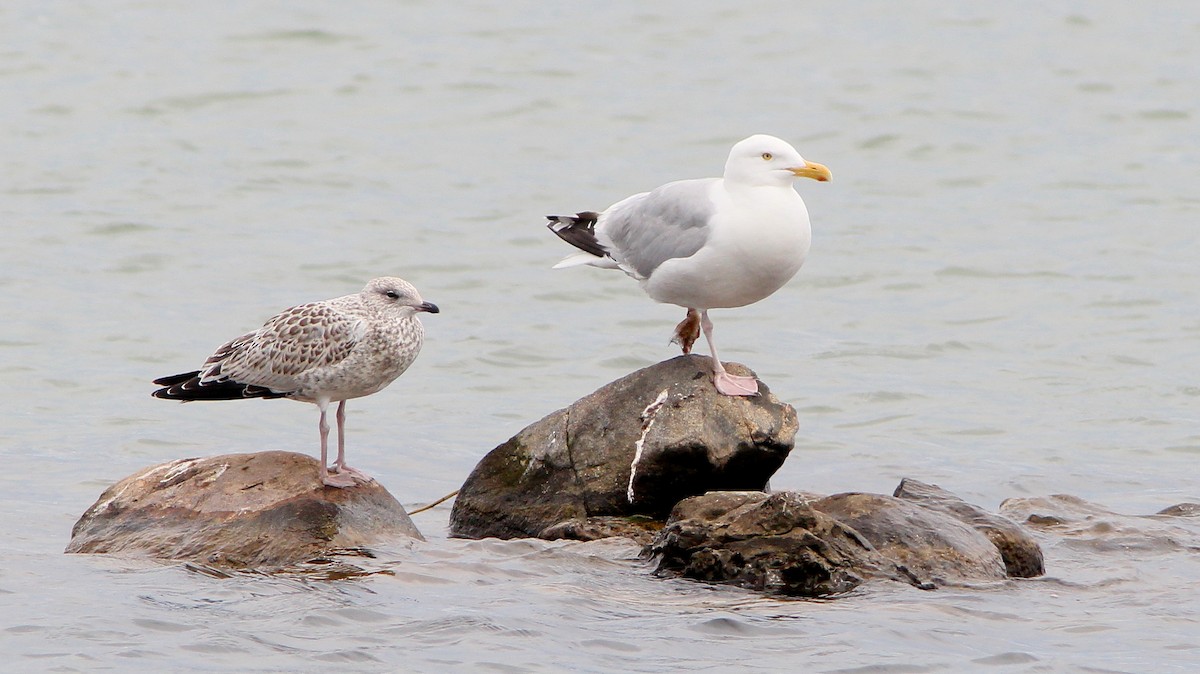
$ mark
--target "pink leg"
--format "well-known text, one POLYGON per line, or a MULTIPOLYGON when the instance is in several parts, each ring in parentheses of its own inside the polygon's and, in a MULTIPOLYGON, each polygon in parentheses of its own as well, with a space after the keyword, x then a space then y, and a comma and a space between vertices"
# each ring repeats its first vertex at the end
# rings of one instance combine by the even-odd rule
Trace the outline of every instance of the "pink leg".
POLYGON ((719 393, 731 396, 751 396, 758 395, 758 386, 756 377, 731 375, 726 371, 718 356, 712 334, 713 325, 707 314, 707 310, 702 310, 701 315, 701 327, 709 347, 713 363, 714 377, 714 384, 719 393))
MULTIPOLYGON (((319 477, 324 485, 341 488, 352 486, 356 483, 352 477, 330 474, 327 468, 327 451, 329 428, 327 421, 327 413, 328 401, 318 399, 316 403, 320 410, 320 416, 319 425, 321 454, 319 468, 319 477)), ((341 425, 339 421, 339 439, 341 435, 341 425)), ((341 415, 339 407, 339 418, 341 415)))
POLYGON ((348 466, 345 459, 345 411, 346 401, 344 400, 339 403, 336 414, 336 418, 338 427, 338 454, 337 459, 333 465, 334 471, 340 475, 347 475, 356 481, 365 483, 373 480, 369 476, 355 468, 348 466))

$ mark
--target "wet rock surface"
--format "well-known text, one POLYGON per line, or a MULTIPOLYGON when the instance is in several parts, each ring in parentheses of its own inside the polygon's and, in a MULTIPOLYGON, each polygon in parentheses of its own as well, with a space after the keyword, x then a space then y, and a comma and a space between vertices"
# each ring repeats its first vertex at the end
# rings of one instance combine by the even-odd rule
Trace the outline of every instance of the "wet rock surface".
MULTIPOLYGON (((850 492, 826 497, 798 493, 714 492, 681 501, 652 543, 644 548, 644 554, 658 560, 658 573, 714 582, 729 583, 752 589, 797 596, 825 596, 847 592, 870 580, 898 580, 922 589, 1001 580, 1020 574, 1009 572, 1000 549, 983 530, 961 520, 963 512, 1000 529, 998 523, 946 491, 907 479, 906 498, 850 492), (949 503, 960 516, 946 512, 949 503)), ((1021 556, 1041 559, 1041 551, 1030 535, 1008 520, 1005 540, 1021 540, 1021 556)))
POLYGON ((1000 506, 1001 513, 1031 529, 1075 550, 1094 552, 1123 551, 1140 551, 1153 554, 1169 551, 1200 552, 1200 538, 1193 528, 1180 525, 1200 513, 1200 505, 1186 502, 1171 506, 1149 515, 1125 515, 1073 495, 1056 494, 1051 496, 1007 499, 1000 506))
POLYGON ((988 512, 978 506, 966 502, 944 489, 909 478, 904 478, 892 496, 912 501, 925 508, 943 512, 973 527, 985 535, 1000 553, 1008 576, 1024 578, 1036 577, 1045 574, 1043 553, 1039 545, 1029 532, 1012 520, 1002 515, 988 512))
POLYGON ((938 586, 970 580, 999 580, 1006 577, 1005 567, 998 549, 979 531, 948 515, 896 497, 866 493, 847 493, 829 496, 813 503, 812 507, 830 516, 859 533, 878 552, 923 584, 938 586))
POLYGON ((548 527, 540 532, 538 538, 549 540, 565 539, 583 541, 588 541, 614 537, 628 538, 642 545, 648 545, 663 527, 663 521, 645 517, 592 517, 581 519, 567 520, 548 527))
MULTIPOLYGON (((747 398, 719 395, 712 386, 710 359, 695 355, 678 357, 632 373, 535 423, 487 454, 462 486, 451 515, 451 535, 466 538, 573 537, 601 522, 614 533, 621 527, 618 518, 645 516, 662 521, 680 499, 714 490, 762 490, 791 451, 798 426, 794 408, 780 401, 760 382, 761 395, 747 398)), ((731 363, 726 365, 734 374, 753 374, 743 366, 731 363)), ((641 526, 636 524, 630 533, 637 536, 641 526)))
POLYGON ((106 553, 190 561, 212 567, 266 569, 286 567, 398 540, 423 539, 399 502, 377 481, 342 489, 327 487, 319 480, 317 461, 307 455, 278 451, 179 460, 142 470, 107 489, 76 523, 66 553, 106 553))
POLYGON ((716 492, 681 500, 655 541, 644 552, 658 559, 658 573, 712 582, 728 583, 756 590, 798 596, 820 596, 848 592, 870 578, 887 575, 888 562, 857 533, 833 518, 813 509, 809 500, 795 493, 716 492))
MULTIPOLYGON (((637 371, 532 424, 485 456, 460 490, 450 518, 452 536, 592 540, 619 535, 644 544, 643 554, 658 560, 658 572, 789 595, 822 596, 846 592, 869 580, 890 578, 924 589, 1040 575, 1045 570, 1040 548, 1029 533, 1009 519, 983 510, 936 486, 906 478, 892 495, 850 493, 827 496, 796 492, 765 493, 768 481, 790 453, 798 426, 794 409, 776 399, 764 384, 759 398, 720 396, 712 386, 707 358, 686 355, 637 371)), ((741 365, 729 364, 731 371, 747 373, 741 365)))

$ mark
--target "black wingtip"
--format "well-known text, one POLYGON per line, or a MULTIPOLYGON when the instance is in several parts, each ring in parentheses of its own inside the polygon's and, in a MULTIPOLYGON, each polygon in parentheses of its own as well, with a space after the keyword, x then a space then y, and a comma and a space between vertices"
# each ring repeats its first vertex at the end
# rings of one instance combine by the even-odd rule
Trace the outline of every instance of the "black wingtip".
POLYGON ((152 397, 163 399, 186 401, 215 400, 231 400, 251 398, 276 398, 287 397, 288 393, 276 391, 260 386, 231 381, 201 384, 198 371, 155 379, 153 383, 163 386, 151 393, 152 397))
POLYGON ((193 378, 197 378, 200 373, 199 370, 195 371, 157 378, 151 383, 158 385, 167 387, 183 383, 193 378))

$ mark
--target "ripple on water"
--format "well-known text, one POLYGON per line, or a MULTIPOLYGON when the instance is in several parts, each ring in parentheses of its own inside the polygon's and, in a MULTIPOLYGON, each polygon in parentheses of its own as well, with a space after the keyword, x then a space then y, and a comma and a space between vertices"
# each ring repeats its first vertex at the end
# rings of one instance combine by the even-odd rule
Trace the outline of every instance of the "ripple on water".
POLYGON ((112 222, 106 224, 93 227, 88 231, 88 234, 98 236, 115 236, 136 235, 158 230, 158 228, 152 225, 136 222, 112 222))
POLYGON ((972 663, 976 664, 994 666, 1000 666, 1024 664, 1036 662, 1040 660, 1033 655, 1025 652, 1015 651, 1000 653, 971 660, 972 663))
POLYGON ((1146 512, 1196 497, 1197 418, 1195 222, 1194 143, 1183 142, 1197 119, 1195 26, 1161 3, 1107 3, 1103 11, 1029 12, 1024 3, 966 3, 941 16, 877 2, 879 12, 824 2, 819 19, 763 27, 773 3, 691 3, 684 12, 597 2, 584 9, 519 12, 499 3, 331 3, 303 0, 281 12, 265 3, 67 3, 9 0, 22 30, 8 32, 0 65, 5 229, 0 278, 8 304, 3 342, 6 546, 0 552, 0 641, 13 671, 425 671, 759 672, 1192 671, 1196 661, 1198 517, 1141 518, 1051 502, 1016 514, 1044 545, 1050 578, 954 591, 875 586, 833 602, 778 601, 740 590, 658 577, 632 546, 445 540, 436 516, 420 522, 431 542, 379 553, 365 577, 336 569, 278 577, 60 553, 75 516, 130 465, 220 451, 213 443, 310 443, 274 411, 193 410, 220 431, 151 409, 142 380, 196 354, 160 337, 187 315, 213 321, 213 302, 249 323, 293 285, 353 288, 380 269, 412 269, 445 312, 414 371, 361 418, 363 445, 394 453, 396 486, 411 493, 464 478, 489 446, 625 371, 675 353, 665 345, 677 309, 656 306, 621 273, 547 268, 568 253, 538 221, 564 203, 601 206, 639 186, 716 172, 737 118, 775 126, 844 176, 828 187, 798 185, 814 215, 814 253, 797 279, 769 301, 730 317, 729 354, 787 388, 804 417, 800 443, 774 486, 851 490, 928 469, 949 489, 966 484, 984 499, 1066 492, 1146 504, 1146 512), (804 71, 821 94, 772 84, 804 71), (946 436, 1008 428, 1012 441, 946 436), (366 426, 388 415, 404 420, 371 437, 366 426))
POLYGON ((230 36, 224 39, 231 42, 258 42, 262 43, 281 42, 310 43, 315 44, 332 44, 348 42, 357 42, 361 40, 358 36, 327 31, 319 29, 302 30, 268 31, 249 34, 230 36))
POLYGON ((194 95, 169 97, 152 100, 138 107, 130 108, 126 112, 141 116, 159 116, 189 113, 199 109, 214 105, 256 102, 260 100, 291 96, 297 92, 289 89, 274 89, 276 90, 214 92, 194 95))

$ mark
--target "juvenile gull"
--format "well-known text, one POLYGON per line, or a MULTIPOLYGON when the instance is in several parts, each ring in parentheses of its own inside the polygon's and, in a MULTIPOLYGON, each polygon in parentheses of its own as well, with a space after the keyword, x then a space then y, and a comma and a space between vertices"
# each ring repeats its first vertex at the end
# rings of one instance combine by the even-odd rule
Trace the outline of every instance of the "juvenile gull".
POLYGON ((768 297, 792 278, 803 264, 811 242, 810 222, 805 204, 792 186, 796 177, 827 181, 832 177, 826 166, 804 160, 790 144, 776 137, 759 134, 735 143, 726 162, 723 177, 675 181, 617 202, 603 212, 581 212, 573 216, 548 216, 550 230, 581 251, 562 260, 554 268, 584 265, 621 270, 637 280, 652 300, 686 307, 687 317, 677 325, 674 339, 689 353, 702 328, 712 357, 715 387, 724 395, 757 395, 758 387, 755 378, 730 375, 720 362, 713 339, 708 309, 744 306, 768 297))
POLYGON ((360 293, 292 307, 269 319, 261 328, 226 343, 207 359, 201 369, 153 380, 162 387, 152 393, 153 397, 186 401, 255 398, 287 398, 316 404, 320 411, 320 476, 325 486, 346 487, 372 478, 345 463, 345 401, 379 392, 403 373, 415 359, 423 343, 423 327, 417 316, 418 312, 439 313, 437 305, 424 301, 413 286, 400 278, 384 277, 371 280, 360 293), (331 471, 327 466, 328 404, 338 401, 336 416, 338 427, 338 454, 331 471))

